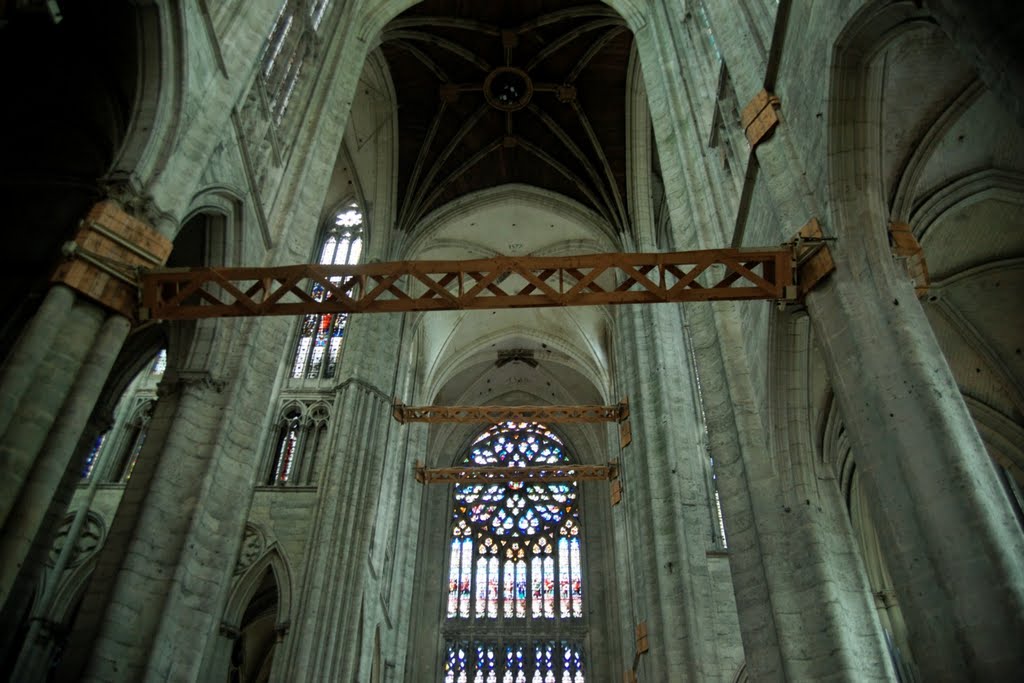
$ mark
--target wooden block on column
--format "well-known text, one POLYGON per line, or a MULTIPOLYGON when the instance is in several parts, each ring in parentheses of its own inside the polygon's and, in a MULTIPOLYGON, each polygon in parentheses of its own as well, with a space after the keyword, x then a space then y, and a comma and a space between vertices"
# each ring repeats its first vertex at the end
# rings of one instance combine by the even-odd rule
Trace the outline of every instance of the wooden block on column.
POLYGON ((903 260, 908 274, 913 280, 915 284, 915 292, 919 299, 926 294, 930 286, 930 278, 923 249, 909 225, 905 223, 892 222, 890 226, 890 238, 893 255, 903 260))
POLYGON ((620 448, 625 448, 632 443, 631 425, 628 419, 626 419, 619 423, 620 439, 620 448))
POLYGON ((139 296, 136 272, 139 267, 150 268, 165 264, 173 246, 172 242, 144 222, 128 214, 113 200, 98 202, 88 213, 75 237, 74 246, 69 259, 59 265, 50 281, 64 284, 102 305, 131 319, 136 318, 139 296))
POLYGON ((741 120, 745 134, 752 148, 769 137, 779 122, 777 111, 780 105, 780 100, 777 96, 762 89, 746 106, 741 113, 741 120))
POLYGON ((649 651, 649 643, 646 623, 645 621, 637 624, 636 629, 636 653, 639 655, 649 651))

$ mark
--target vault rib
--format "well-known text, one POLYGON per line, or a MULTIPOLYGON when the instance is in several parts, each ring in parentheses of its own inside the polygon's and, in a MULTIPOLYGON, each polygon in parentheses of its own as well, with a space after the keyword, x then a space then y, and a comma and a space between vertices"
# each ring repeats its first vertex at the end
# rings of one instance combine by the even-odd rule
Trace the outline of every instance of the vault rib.
POLYGON ((392 42, 397 40, 416 41, 425 42, 436 46, 460 57, 479 68, 482 72, 489 73, 492 69, 490 64, 466 48, 452 41, 433 35, 416 31, 389 31, 382 35, 382 42, 392 42))
POLYGON ((529 72, 551 55, 560 50, 586 33, 610 26, 621 26, 621 21, 607 19, 603 19, 585 24, 571 31, 553 42, 536 54, 524 69, 529 72))

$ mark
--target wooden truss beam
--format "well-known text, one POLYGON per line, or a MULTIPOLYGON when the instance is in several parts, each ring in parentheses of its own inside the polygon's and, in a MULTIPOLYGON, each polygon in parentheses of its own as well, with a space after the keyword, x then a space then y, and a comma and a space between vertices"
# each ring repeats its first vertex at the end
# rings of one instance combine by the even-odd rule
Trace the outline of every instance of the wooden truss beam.
POLYGON ((418 460, 414 466, 416 480, 425 484, 471 483, 479 482, 487 484, 509 482, 572 482, 584 480, 612 480, 618 478, 618 461, 613 461, 605 465, 549 465, 514 467, 479 467, 427 468, 418 460))
POLYGON ((443 261, 408 261, 354 265, 301 265, 277 267, 157 269, 141 273, 141 319, 192 319, 212 317, 455 310, 730 300, 795 300, 798 294, 794 273, 795 250, 791 247, 759 249, 721 249, 667 253, 614 253, 558 257, 496 257, 488 259, 443 261), (314 286, 321 288, 319 296, 312 293, 314 286))
POLYGON ((397 401, 393 407, 393 416, 399 423, 415 422, 438 423, 521 422, 534 421, 546 423, 576 423, 621 422, 629 417, 628 401, 624 400, 616 405, 564 405, 530 406, 407 406, 397 401))

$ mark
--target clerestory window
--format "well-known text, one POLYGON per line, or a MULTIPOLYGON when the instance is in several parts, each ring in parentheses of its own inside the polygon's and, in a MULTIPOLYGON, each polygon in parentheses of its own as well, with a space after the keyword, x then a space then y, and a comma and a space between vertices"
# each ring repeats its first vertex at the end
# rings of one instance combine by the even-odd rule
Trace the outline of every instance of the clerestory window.
MULTIPOLYGON (((461 483, 454 486, 451 526, 445 629, 444 683, 584 683, 584 584, 577 482, 547 482, 526 480, 489 483, 461 483)), ((573 468, 560 438, 541 424, 508 422, 493 426, 476 438, 462 464, 469 468, 513 468, 540 465, 564 466, 567 473, 573 468)))
MULTIPOLYGON (((295 379, 313 379, 334 377, 348 317, 347 313, 307 314, 302 322, 292 364, 291 377, 295 379)), ((357 205, 353 202, 336 214, 320 245, 317 262, 324 265, 357 264, 361 255, 363 243, 363 216, 357 205)), ((332 295, 317 283, 311 290, 312 297, 317 301, 329 300, 332 295)), ((342 279, 338 277, 330 281, 340 283, 342 279)))

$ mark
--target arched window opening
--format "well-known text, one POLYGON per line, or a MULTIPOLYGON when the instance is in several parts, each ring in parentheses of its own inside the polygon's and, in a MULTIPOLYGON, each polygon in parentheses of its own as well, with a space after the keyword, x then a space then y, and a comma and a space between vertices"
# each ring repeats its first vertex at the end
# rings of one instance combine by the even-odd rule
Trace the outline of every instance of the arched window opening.
POLYGON ((301 443, 302 430, 301 413, 297 408, 287 412, 280 428, 268 479, 266 483, 270 485, 282 485, 288 482, 291 477, 298 456, 301 443))
POLYGON ((82 479, 88 479, 91 475, 95 467, 97 460, 107 436, 108 432, 103 432, 95 438, 86 457, 83 465, 82 474, 82 479))
POLYGON ((279 592, 277 583, 272 569, 268 568, 259 587, 254 594, 243 616, 240 630, 233 644, 227 679, 229 683, 265 683, 269 680, 278 638, 277 617, 279 602, 279 592))
POLYGON ((272 28, 262 56, 260 78, 274 125, 279 126, 284 118, 296 87, 314 47, 316 33, 329 6, 331 0, 285 0, 272 28))
MULTIPOLYGON (((582 641, 585 634, 581 536, 577 482, 508 481, 491 484, 463 483, 454 485, 446 609, 444 683, 460 683, 470 681, 511 683, 584 682, 582 641)), ((559 438, 542 424, 509 422, 493 426, 478 437, 462 462, 466 467, 523 467, 533 465, 572 465, 559 438)))
MULTIPOLYGON (((334 378, 348 316, 346 313, 307 314, 302 323, 292 365, 291 378, 296 379, 334 378)), ((336 214, 320 245, 318 263, 325 265, 354 265, 359 262, 363 245, 363 216, 356 204, 352 203, 336 214)), ((315 284, 310 292, 315 301, 330 300, 332 295, 321 284, 315 284)), ((335 284, 342 283, 342 277, 330 279, 335 284)))
POLYGON ((147 400, 137 409, 129 424, 127 434, 111 472, 111 481, 119 483, 127 483, 130 478, 146 438, 149 423, 152 413, 153 401, 147 400))
POLYGON ((167 367, 167 349, 161 349, 153 358, 133 379, 124 390, 114 409, 113 426, 96 437, 85 457, 82 470, 82 478, 87 479, 95 473, 97 465, 101 464, 101 471, 96 475, 101 477, 101 482, 125 483, 129 480, 145 440, 153 407, 157 398, 157 387, 167 367))

